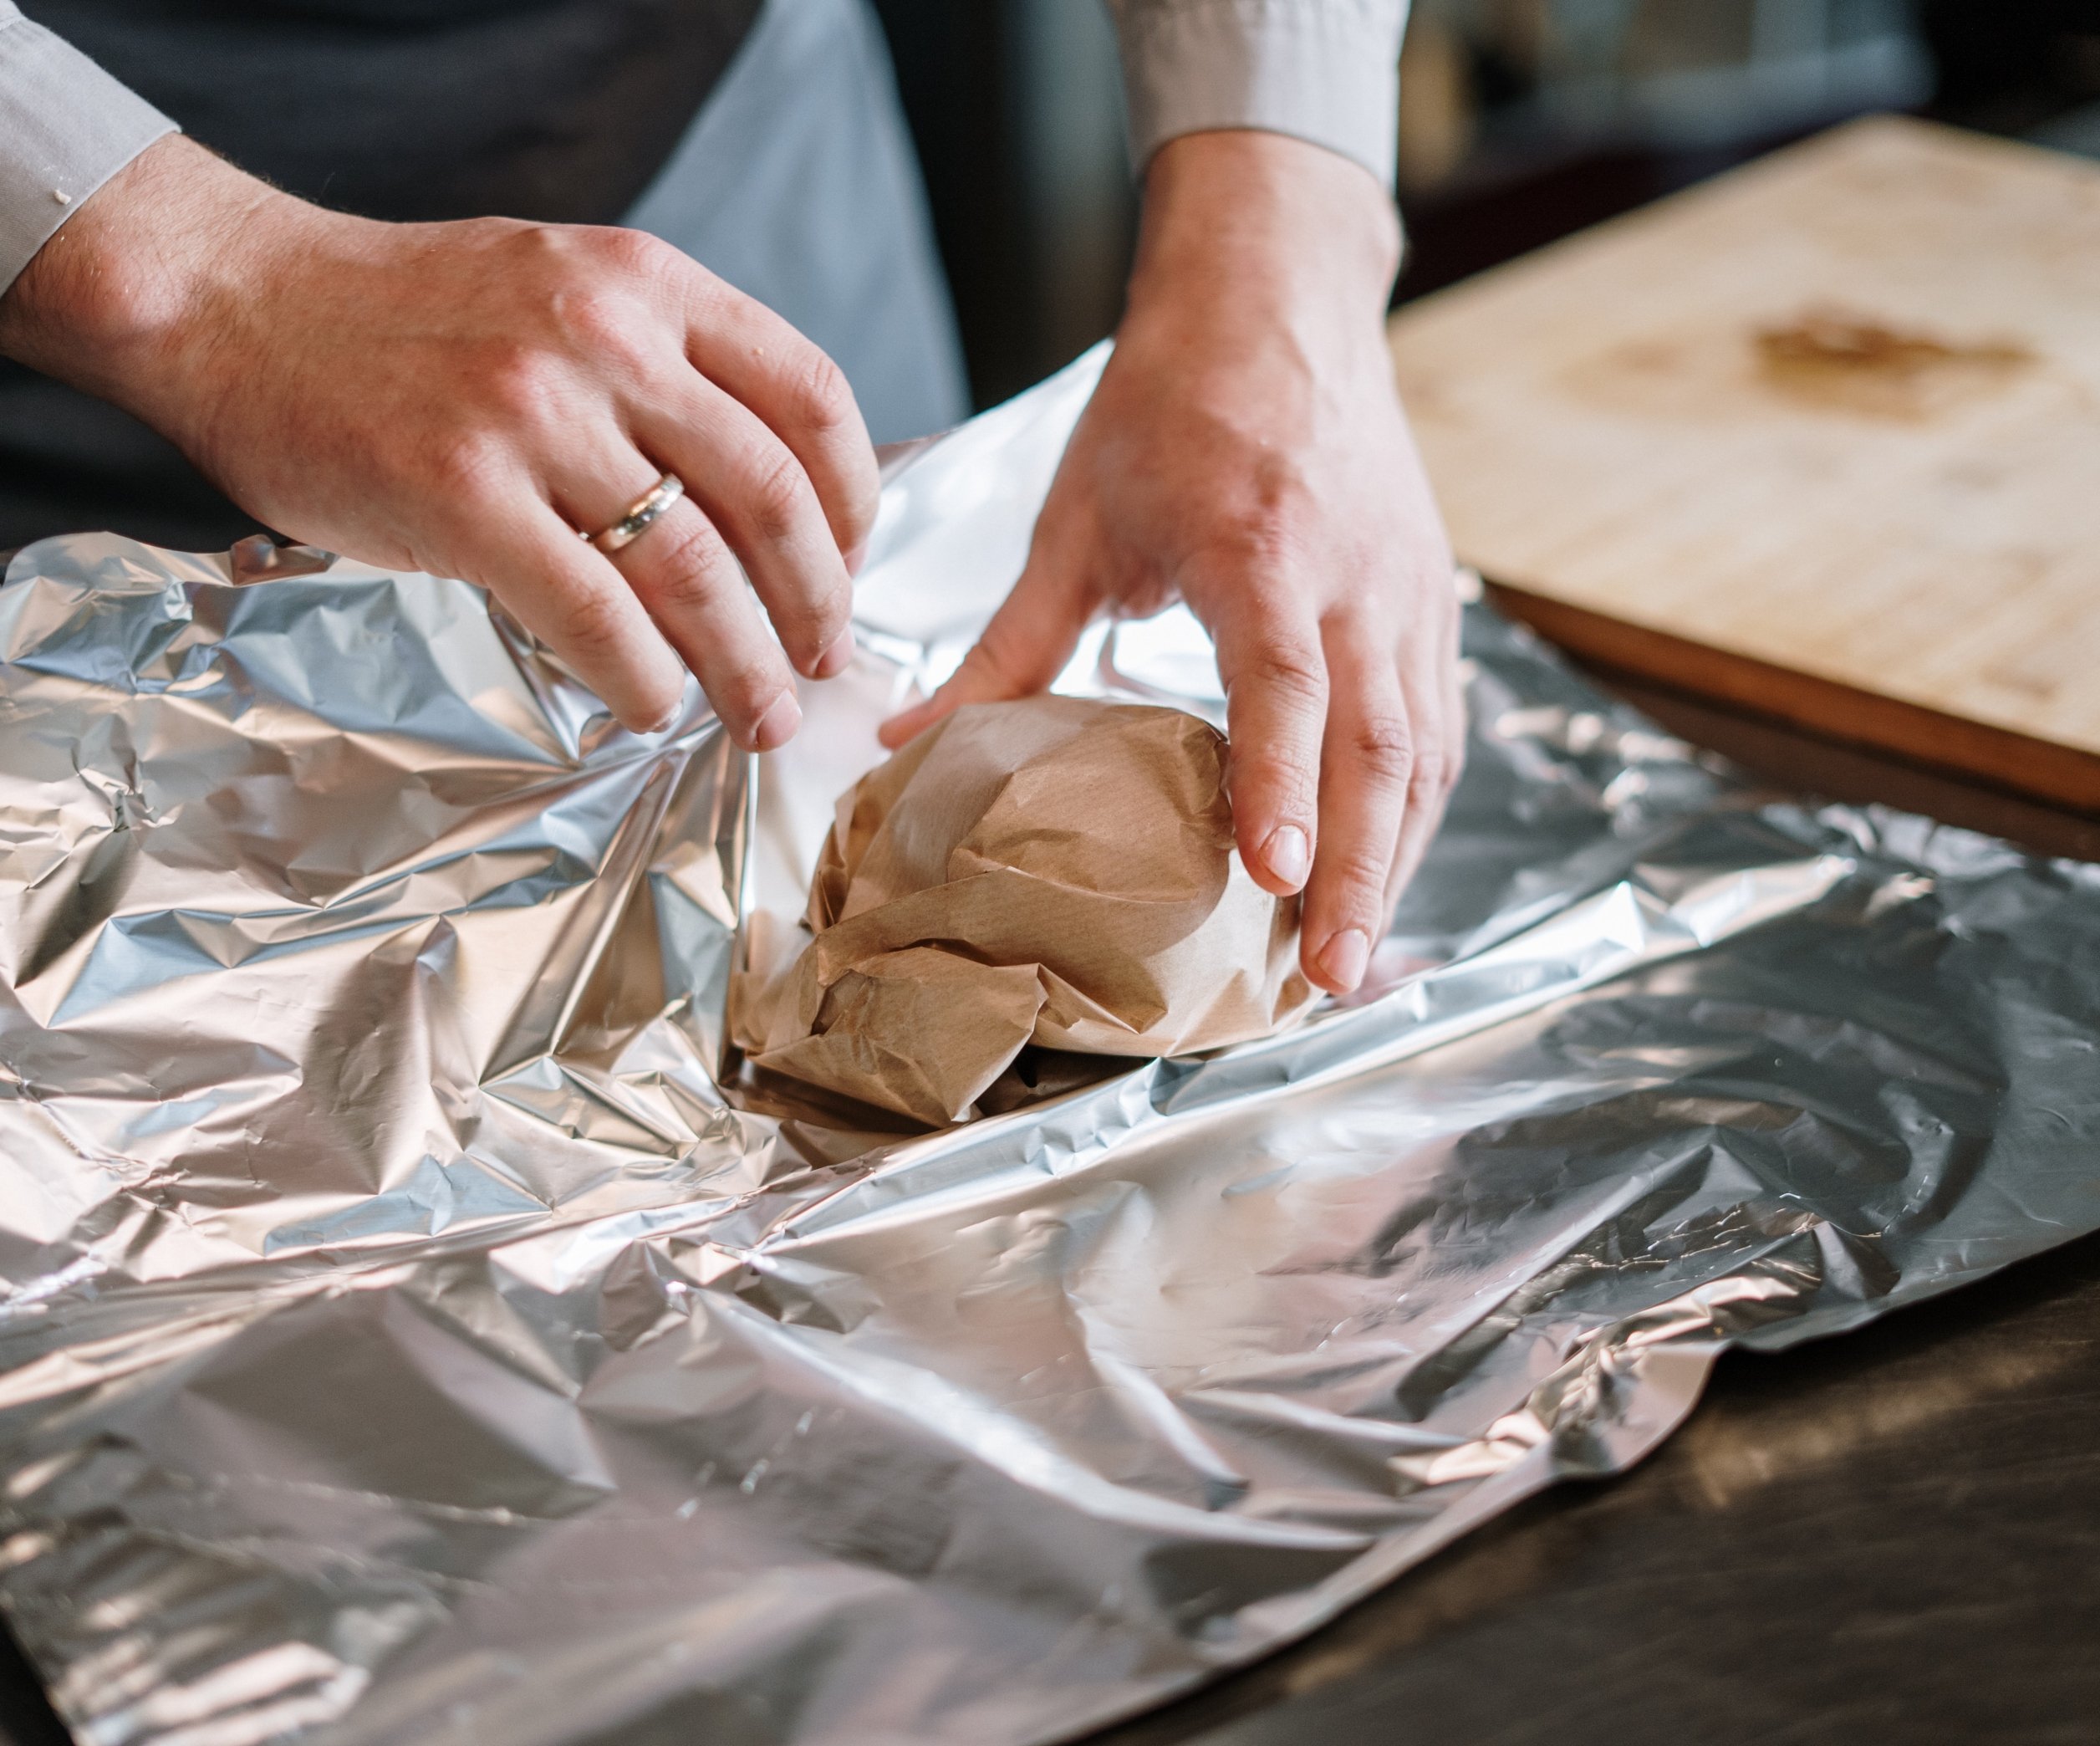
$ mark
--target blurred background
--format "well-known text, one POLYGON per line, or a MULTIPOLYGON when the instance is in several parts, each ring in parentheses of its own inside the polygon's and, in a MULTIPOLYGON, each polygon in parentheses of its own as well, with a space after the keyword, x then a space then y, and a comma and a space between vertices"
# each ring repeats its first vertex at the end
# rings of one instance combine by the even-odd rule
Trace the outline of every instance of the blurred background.
MULTIPOLYGON (((2100 156, 2100 0, 1416 0, 1403 59, 1399 188, 1411 245, 1396 297, 1406 300, 1857 114, 1893 108, 2100 156)), ((976 403, 987 406, 1030 384, 1110 330, 1117 318, 1135 218, 1114 39, 1100 0, 874 0, 888 32, 959 311, 976 403)))

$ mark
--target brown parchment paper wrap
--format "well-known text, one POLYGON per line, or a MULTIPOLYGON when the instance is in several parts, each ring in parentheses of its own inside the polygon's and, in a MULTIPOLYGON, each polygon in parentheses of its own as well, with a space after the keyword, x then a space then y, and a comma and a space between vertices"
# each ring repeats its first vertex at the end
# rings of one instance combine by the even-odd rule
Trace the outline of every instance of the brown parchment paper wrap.
POLYGON ((1262 891, 1235 855, 1221 734, 1202 720, 1174 709, 1049 697, 964 707, 925 732, 844 795, 810 889, 807 945, 782 969, 782 945, 760 939, 732 992, 731 1027, 756 1065, 936 1125, 959 1121, 1027 1044, 1095 1054, 1155 1057, 1204 1050, 1267 1034, 1305 1010, 1314 993, 1297 969, 1298 903, 1262 891))

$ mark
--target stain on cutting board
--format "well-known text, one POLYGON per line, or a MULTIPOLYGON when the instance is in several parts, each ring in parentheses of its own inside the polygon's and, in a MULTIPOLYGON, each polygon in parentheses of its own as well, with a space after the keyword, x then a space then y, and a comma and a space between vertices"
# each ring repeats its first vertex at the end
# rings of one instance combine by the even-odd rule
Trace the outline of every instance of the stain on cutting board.
POLYGON ((1786 314, 1626 340, 1567 368, 1561 382, 1571 396, 1593 407, 1634 414, 1710 420, 1756 406, 1904 423, 1927 422, 2009 387, 2039 362, 2031 347, 2005 336, 1955 336, 1840 305, 1813 304, 1786 314))
POLYGON ((1883 418, 1918 420, 1996 390, 2036 360, 2032 350, 2019 342, 2003 339, 1961 340, 1892 324, 1838 307, 1812 309, 1789 322, 1757 328, 1751 336, 1760 377, 1766 385, 1787 397, 1821 408, 1883 418))

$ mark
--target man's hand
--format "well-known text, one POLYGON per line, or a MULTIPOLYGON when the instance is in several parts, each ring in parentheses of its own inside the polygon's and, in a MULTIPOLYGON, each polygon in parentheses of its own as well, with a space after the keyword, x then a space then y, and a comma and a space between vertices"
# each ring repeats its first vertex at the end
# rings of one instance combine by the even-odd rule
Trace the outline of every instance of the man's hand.
POLYGON ((1038 523, 1026 571, 961 667, 931 700, 885 725, 884 741, 896 746, 960 703, 1027 694, 1052 682, 1088 622, 1104 611, 1142 616, 1183 599, 1213 635, 1228 698, 1231 786, 1239 851, 1253 877, 1278 895, 1304 888, 1302 957, 1311 979, 1338 993, 1353 988, 1439 819, 1464 749, 1452 557, 1394 390, 1382 322, 1399 249, 1397 220, 1382 189, 1358 166, 1321 148, 1272 134, 1233 131, 1188 135, 1163 147, 1149 168, 1139 257, 1114 355, 1073 436, 1038 523))
POLYGON ((154 146, 86 202, 0 300, 0 351, 123 406, 166 435, 246 510, 284 534, 386 567, 418 569, 479 583, 561 655, 631 728, 666 723, 691 669, 739 743, 762 749, 787 740, 800 720, 782 649, 813 677, 837 672, 851 656, 849 567, 871 524, 879 491, 875 463, 857 407, 836 366, 783 321, 667 246, 637 232, 494 221, 393 226, 332 213, 276 191, 178 136, 154 146), (665 472, 679 474, 691 493, 629 547, 608 558, 575 537, 610 525, 665 472), (752 603, 731 555, 742 561, 780 638, 777 646, 752 603))

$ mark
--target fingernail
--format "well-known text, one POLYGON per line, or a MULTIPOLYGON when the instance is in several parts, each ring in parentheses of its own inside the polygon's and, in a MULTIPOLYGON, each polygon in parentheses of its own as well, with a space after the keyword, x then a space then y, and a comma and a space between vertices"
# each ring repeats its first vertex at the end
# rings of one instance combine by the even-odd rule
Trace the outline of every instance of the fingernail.
POLYGON ((828 679, 844 671, 852 659, 856 646, 853 631, 849 627, 829 646, 819 658, 813 671, 814 676, 820 679, 828 679))
POLYGON ((1264 861, 1272 876, 1294 891, 1302 886, 1310 871, 1309 843, 1305 831, 1294 824, 1285 824, 1271 832, 1262 850, 1264 861))
POLYGON ((868 542, 862 540, 842 554, 845 567, 850 575, 857 575, 865 559, 868 549, 868 542))
POLYGON ((760 717, 753 732, 753 749, 760 751, 771 750, 784 743, 793 737, 801 723, 802 713, 794 695, 791 692, 782 693, 760 717))
POLYGON ((1318 961, 1326 975, 1344 993, 1353 990, 1361 983, 1368 961, 1370 943, 1363 930, 1349 927, 1332 936, 1319 954, 1318 961))

